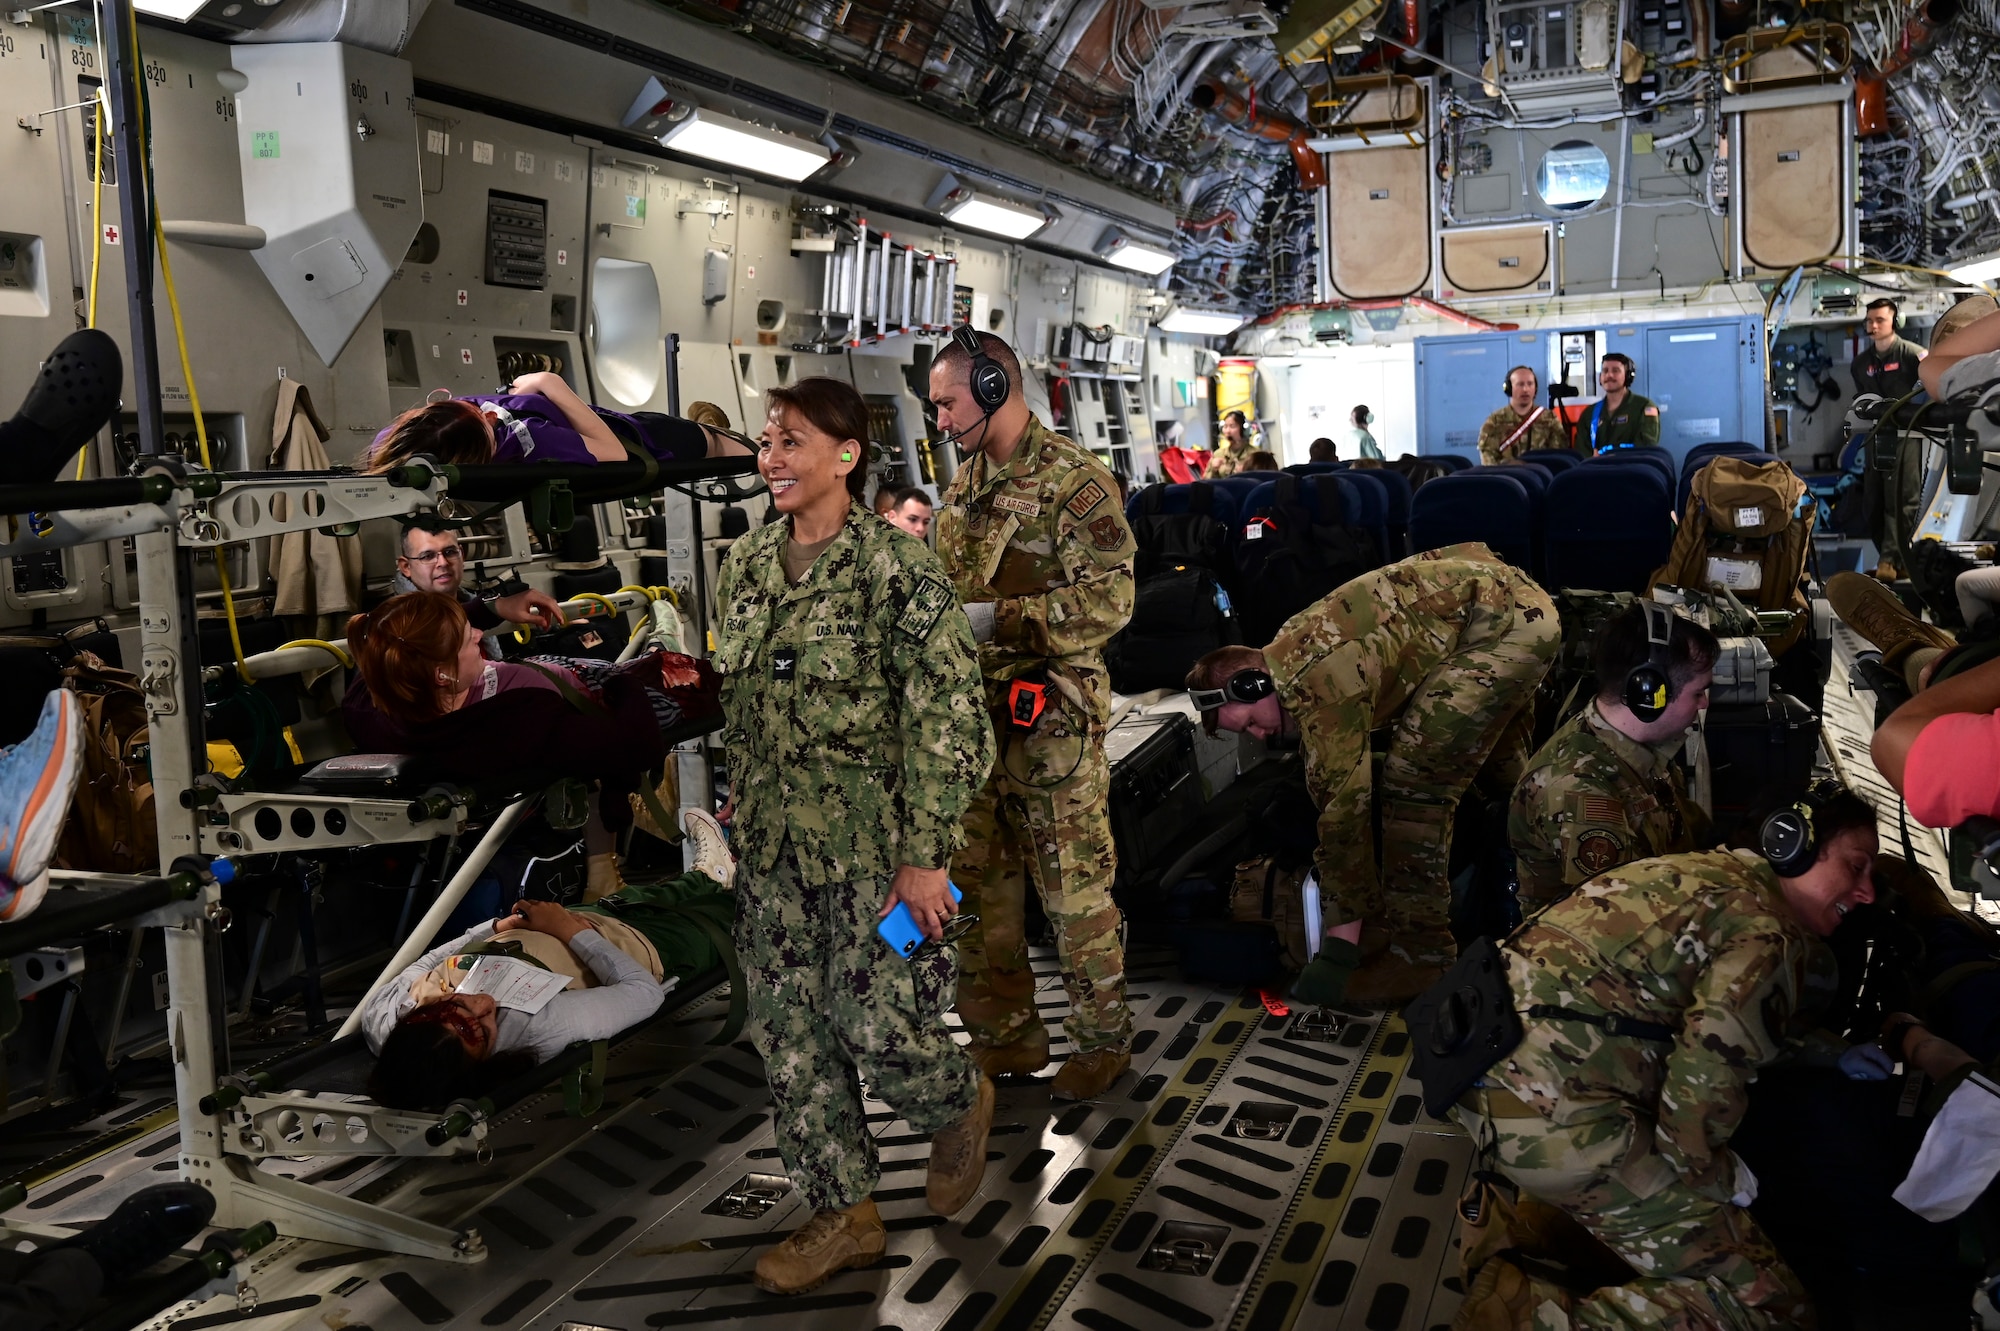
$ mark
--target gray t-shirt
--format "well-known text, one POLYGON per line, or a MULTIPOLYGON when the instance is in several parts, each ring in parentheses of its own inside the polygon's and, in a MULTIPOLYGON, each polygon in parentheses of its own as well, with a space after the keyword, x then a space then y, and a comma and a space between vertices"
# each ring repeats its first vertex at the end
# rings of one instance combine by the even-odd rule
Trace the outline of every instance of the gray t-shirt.
MULTIPOLYGON (((623 1031, 659 1010, 666 992, 641 963, 626 954, 593 929, 579 931, 567 946, 600 982, 600 987, 568 990, 559 993, 535 1014, 500 1008, 493 1054, 518 1049, 527 1050, 538 1063, 547 1061, 575 1042, 602 1039, 623 1031)), ((371 1052, 378 1054, 397 1022, 415 1008, 411 987, 445 959, 494 937, 491 920, 428 952, 378 988, 365 1002, 361 1027, 371 1052)))

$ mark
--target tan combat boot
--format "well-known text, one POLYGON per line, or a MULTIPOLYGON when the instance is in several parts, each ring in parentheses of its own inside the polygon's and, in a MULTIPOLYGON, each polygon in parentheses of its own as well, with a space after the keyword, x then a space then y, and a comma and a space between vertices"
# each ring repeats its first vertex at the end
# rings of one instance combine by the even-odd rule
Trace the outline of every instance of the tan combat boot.
POLYGON ((812 1291, 841 1270, 869 1265, 881 1257, 886 1247, 886 1232, 872 1197, 844 1210, 820 1210, 804 1225, 759 1257, 752 1276, 756 1286, 772 1294, 797 1294, 812 1291))
POLYGON ((1038 1023, 1011 1042, 995 1045, 976 1040, 967 1048, 970 1053, 987 1077, 996 1079, 1008 1075, 1031 1075, 1045 1068, 1050 1060, 1047 1028, 1038 1023))
POLYGON ((1954 637, 1916 617, 1893 592, 1876 580, 1857 573, 1836 573, 1827 580, 1825 590, 1831 608, 1844 623, 1882 652, 1884 664, 1893 667, 1911 652, 1923 647, 1949 649, 1957 645, 1954 637))
POLYGON ((1518 1267, 1503 1258, 1494 1257, 1481 1266, 1452 1324, 1452 1331, 1535 1331, 1534 1311, 1543 1301, 1550 1301, 1567 1313, 1567 1293, 1554 1286, 1540 1286, 1518 1267))
MULTIPOLYGON (((1390 932, 1391 942, 1379 953, 1367 958, 1348 980, 1344 1000, 1356 1006, 1399 1008, 1425 991, 1442 977, 1455 954, 1455 943, 1448 938, 1405 932, 1390 932)), ((1369 931, 1364 928, 1364 943, 1369 931)))
POLYGON ((681 812, 682 830, 695 849, 692 870, 703 874, 716 882, 726 891, 731 887, 736 867, 726 836, 717 820, 703 809, 689 808, 681 812))
POLYGON ((1121 1042, 1086 1052, 1071 1055, 1053 1080, 1050 1091, 1052 1098, 1073 1101, 1093 1099, 1108 1090, 1130 1066, 1131 1059, 1127 1043, 1121 1042))
POLYGON ((928 1205, 937 1215, 950 1216, 958 1212, 978 1191, 985 1171, 987 1142, 995 1108, 996 1089, 990 1077, 981 1074, 974 1107, 957 1123, 933 1134, 927 1171, 926 1192, 928 1205))

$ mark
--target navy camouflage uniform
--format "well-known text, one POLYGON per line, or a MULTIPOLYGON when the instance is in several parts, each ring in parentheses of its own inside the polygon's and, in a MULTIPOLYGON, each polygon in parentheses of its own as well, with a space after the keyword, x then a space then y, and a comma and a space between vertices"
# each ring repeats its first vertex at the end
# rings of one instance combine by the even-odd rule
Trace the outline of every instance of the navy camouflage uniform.
POLYGON ((870 1196, 879 1176, 876 1146, 865 1119, 861 1081, 919 1132, 934 1132, 964 1119, 977 1101, 978 1070, 941 1023, 956 967, 951 949, 932 949, 911 962, 893 953, 875 931, 897 867, 944 868, 961 840, 960 822, 994 757, 970 627, 935 556, 922 543, 853 505, 844 526, 795 587, 781 566, 788 523, 768 524, 735 543, 721 572, 718 599, 726 613, 716 646, 734 797, 733 841, 740 855, 735 936, 749 997, 750 1036, 765 1062, 775 1108, 777 1147, 790 1177, 814 1210, 845 1210, 870 1196))

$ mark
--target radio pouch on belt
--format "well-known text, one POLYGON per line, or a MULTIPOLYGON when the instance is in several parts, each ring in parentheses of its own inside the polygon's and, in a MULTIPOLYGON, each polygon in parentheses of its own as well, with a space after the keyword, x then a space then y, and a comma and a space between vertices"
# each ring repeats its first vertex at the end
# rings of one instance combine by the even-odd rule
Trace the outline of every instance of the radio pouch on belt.
POLYGON ((1425 1108, 1440 1119, 1485 1071, 1517 1048, 1524 1034, 1507 982, 1505 963, 1493 941, 1483 937, 1464 948, 1455 964, 1440 980, 1406 1007, 1404 1017, 1412 1038, 1412 1071, 1423 1086, 1425 1108))

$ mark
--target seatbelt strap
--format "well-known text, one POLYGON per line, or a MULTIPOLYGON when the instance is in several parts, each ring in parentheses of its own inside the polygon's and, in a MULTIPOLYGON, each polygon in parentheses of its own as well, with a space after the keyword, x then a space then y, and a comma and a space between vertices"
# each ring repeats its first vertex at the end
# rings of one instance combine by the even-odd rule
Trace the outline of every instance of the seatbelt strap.
POLYGON ((595 699, 582 692, 561 672, 550 669, 526 660, 519 662, 550 680, 568 703, 577 711, 598 715, 608 715, 608 709, 595 699))
POLYGON ((1531 429, 1533 425, 1547 409, 1542 406, 1537 406, 1521 425, 1503 441, 1498 450, 1503 455, 1531 429))
POLYGON ((1613 1013, 1593 1014, 1547 1004, 1535 1004, 1526 1009, 1526 1015, 1532 1017, 1582 1023, 1598 1027, 1608 1034, 1671 1044, 1678 1040, 1678 1031, 1662 1024, 1622 1016, 1613 1013))

